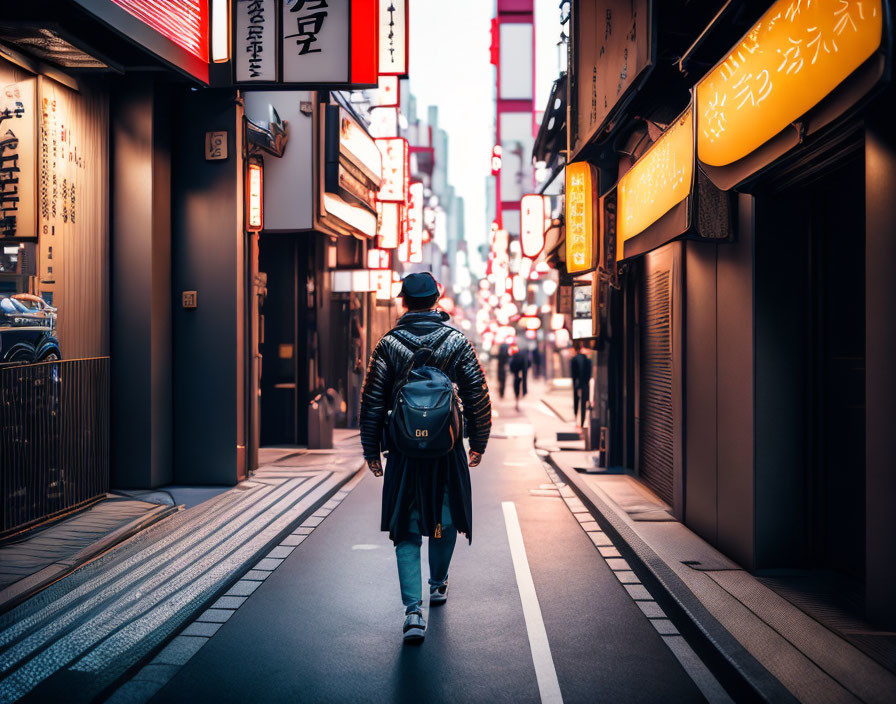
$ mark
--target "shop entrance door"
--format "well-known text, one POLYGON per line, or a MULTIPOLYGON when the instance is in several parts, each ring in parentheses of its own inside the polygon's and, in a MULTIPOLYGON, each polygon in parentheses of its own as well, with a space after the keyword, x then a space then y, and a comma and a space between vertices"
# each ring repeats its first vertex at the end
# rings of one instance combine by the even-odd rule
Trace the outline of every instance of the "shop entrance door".
POLYGON ((787 173, 757 196, 756 247, 756 380, 757 562, 760 569, 799 568, 798 584, 789 584, 787 575, 772 575, 792 587, 803 587, 823 600, 833 599, 860 612, 865 561, 865 281, 864 160, 860 142, 832 163, 831 157, 787 173))
POLYGON ((307 400, 308 379, 305 289, 307 262, 306 246, 299 237, 279 234, 262 234, 259 240, 259 270, 265 280, 266 295, 260 308, 259 333, 260 368, 259 433, 261 446, 295 446, 307 444, 307 400))

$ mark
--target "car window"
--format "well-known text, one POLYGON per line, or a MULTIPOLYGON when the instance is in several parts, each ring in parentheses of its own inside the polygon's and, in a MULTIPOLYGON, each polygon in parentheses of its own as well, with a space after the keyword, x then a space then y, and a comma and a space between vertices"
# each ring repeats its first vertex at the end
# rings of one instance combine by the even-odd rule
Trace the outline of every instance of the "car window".
POLYGON ((0 311, 5 315, 15 315, 17 309, 10 298, 2 298, 0 301, 0 311))

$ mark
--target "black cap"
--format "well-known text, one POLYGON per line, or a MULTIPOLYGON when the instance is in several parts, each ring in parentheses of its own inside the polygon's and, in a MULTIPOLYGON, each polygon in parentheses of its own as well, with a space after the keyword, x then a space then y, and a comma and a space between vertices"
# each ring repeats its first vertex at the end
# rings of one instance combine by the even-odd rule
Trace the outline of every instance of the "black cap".
POLYGON ((403 280, 402 287, 400 293, 401 297, 416 298, 425 298, 438 294, 438 286, 434 277, 428 272, 409 273, 403 280))

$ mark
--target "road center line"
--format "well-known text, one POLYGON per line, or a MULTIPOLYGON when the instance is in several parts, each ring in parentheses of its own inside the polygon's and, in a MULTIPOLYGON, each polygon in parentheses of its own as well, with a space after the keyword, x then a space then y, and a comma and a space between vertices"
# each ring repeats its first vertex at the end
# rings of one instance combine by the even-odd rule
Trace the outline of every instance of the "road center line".
POLYGON ((514 569, 523 610, 541 700, 543 704, 562 704, 562 696, 549 644, 528 561, 515 505, 513 502, 502 502, 502 506, 514 569))

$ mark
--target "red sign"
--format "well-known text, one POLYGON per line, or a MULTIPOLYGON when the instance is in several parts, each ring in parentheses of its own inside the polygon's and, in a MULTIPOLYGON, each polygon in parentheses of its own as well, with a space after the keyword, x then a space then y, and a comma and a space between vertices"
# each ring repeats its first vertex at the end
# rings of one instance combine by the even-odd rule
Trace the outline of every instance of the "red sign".
POLYGON ((111 0, 116 4, 182 48, 203 61, 208 62, 208 3, 202 0, 111 0))
POLYGON ((393 202, 406 203, 409 198, 409 148, 407 140, 400 137, 394 138, 377 138, 376 142, 382 155, 383 163, 383 180, 377 200, 383 202, 393 202))

